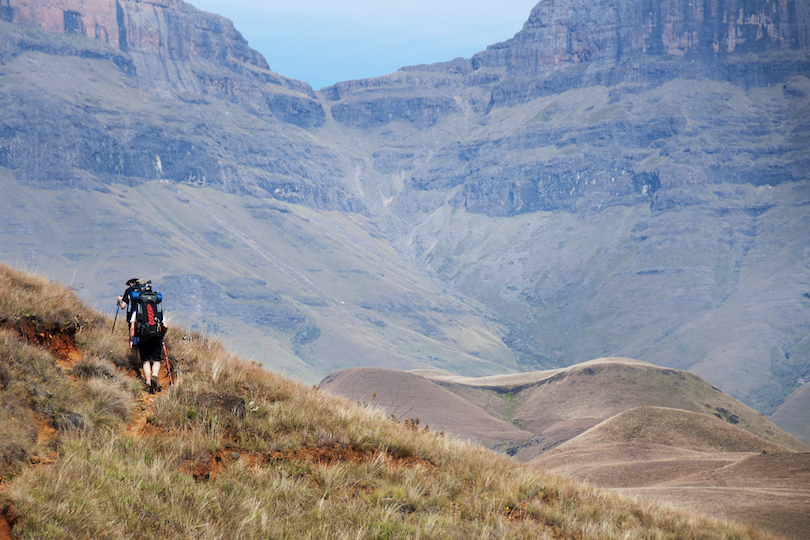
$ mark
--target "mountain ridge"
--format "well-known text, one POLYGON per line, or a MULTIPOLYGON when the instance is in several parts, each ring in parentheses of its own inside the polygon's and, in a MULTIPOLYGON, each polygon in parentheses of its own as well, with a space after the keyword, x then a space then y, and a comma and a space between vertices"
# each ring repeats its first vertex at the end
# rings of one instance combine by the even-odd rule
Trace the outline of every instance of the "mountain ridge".
POLYGON ((810 448, 772 423, 760 413, 748 407, 692 373, 665 368, 628 358, 601 358, 556 370, 500 375, 478 378, 461 377, 431 370, 401 371, 382 370, 378 368, 354 368, 330 374, 319 385, 323 390, 345 398, 379 408, 400 420, 416 418, 450 434, 468 438, 508 453, 519 461, 526 461, 555 447, 570 446, 581 434, 630 411, 649 407, 680 411, 723 422, 768 443, 771 450, 780 448, 803 452, 810 448), (524 431, 525 435, 519 441, 516 433, 498 437, 482 434, 477 424, 481 423, 480 409, 486 411, 492 419, 506 420, 524 431), (463 403, 455 400, 452 405, 439 406, 422 396, 438 395, 436 386, 467 401, 467 415, 457 412, 463 403), (425 380, 437 386, 425 385, 425 380))

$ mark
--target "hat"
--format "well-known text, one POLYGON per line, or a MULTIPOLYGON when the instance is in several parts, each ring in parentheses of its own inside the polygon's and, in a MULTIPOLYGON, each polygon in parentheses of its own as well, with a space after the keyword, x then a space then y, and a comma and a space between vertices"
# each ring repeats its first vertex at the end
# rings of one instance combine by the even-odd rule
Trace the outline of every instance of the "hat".
POLYGON ((132 277, 126 281, 126 284, 129 285, 130 283, 137 282, 139 278, 135 276, 132 277))

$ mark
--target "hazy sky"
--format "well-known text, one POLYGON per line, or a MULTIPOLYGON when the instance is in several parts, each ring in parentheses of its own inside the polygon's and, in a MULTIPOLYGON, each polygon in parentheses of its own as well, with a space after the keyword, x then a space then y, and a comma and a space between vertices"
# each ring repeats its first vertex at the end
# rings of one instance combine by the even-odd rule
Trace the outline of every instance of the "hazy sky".
POLYGON ((457 57, 468 58, 492 44, 510 39, 522 28, 537 0, 402 0, 398 2, 385 2, 377 0, 266 0, 185 0, 197 8, 221 15, 231 20, 252 47, 262 53, 273 70, 283 75, 308 82, 316 89, 341 81, 385 75, 403 66, 452 60, 457 57))

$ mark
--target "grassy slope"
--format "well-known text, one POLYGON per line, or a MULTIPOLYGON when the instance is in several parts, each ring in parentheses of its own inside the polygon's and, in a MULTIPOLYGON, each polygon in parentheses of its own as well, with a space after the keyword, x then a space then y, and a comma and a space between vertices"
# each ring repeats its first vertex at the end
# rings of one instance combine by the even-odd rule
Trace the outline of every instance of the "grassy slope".
POLYGON ((3 408, 13 413, 0 416, 4 467, 2 498, 16 538, 28 538, 320 538, 623 538, 763 538, 758 534, 730 524, 717 524, 535 473, 480 448, 412 429, 240 360, 217 343, 174 327, 166 336, 181 383, 159 395, 146 425, 136 435, 124 435, 135 401, 142 396, 129 369, 123 329, 112 337, 108 329, 111 321, 83 307, 73 292, 4 266, 0 268, 0 317, 7 328, 0 333, 3 408), (38 321, 47 335, 70 335, 66 328, 74 328, 78 355, 69 371, 58 365, 61 361, 42 348, 26 345, 18 336, 26 322, 38 321), (27 416, 41 415, 58 430, 47 439, 27 416), (25 465, 48 453, 50 458, 38 468, 25 465), (72 417, 72 424, 57 421, 72 417))
POLYGON ((792 452, 713 417, 671 409, 652 407, 640 407, 615 416, 530 462, 533 466, 545 471, 639 497, 664 501, 682 509, 742 521, 789 539, 804 540, 810 521, 806 511, 810 498, 809 479, 810 453, 792 452))

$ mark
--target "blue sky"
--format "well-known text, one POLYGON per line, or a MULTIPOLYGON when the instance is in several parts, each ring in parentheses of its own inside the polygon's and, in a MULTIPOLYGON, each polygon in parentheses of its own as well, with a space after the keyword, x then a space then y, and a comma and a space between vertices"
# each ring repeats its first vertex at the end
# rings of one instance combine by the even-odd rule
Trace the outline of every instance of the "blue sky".
POLYGON ((231 20, 253 48, 262 53, 273 70, 285 76, 305 81, 317 89, 342 81, 385 75, 403 66, 446 61, 458 57, 468 58, 492 44, 510 39, 520 30, 538 0, 404 0, 394 3, 366 0, 329 1, 325 0, 240 0, 186 0, 197 8, 221 15, 231 20))

